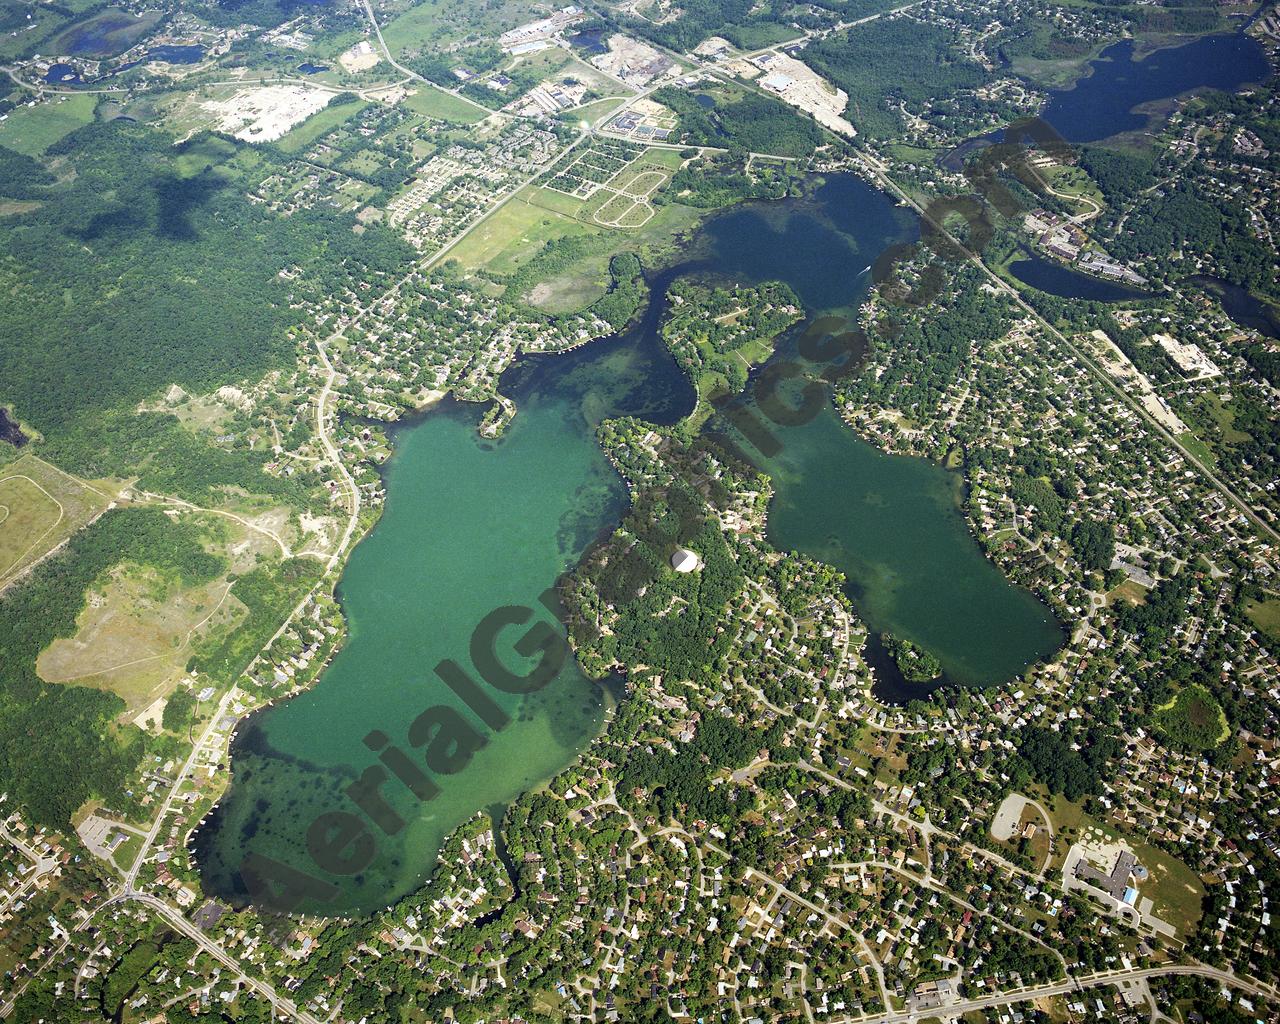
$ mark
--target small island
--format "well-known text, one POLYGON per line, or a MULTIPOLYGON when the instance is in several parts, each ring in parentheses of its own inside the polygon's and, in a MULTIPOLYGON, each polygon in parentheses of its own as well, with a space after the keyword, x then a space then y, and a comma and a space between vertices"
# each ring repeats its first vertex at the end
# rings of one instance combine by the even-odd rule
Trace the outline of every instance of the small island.
POLYGON ((882 637, 882 642, 904 677, 908 682, 921 683, 931 682, 942 675, 942 667, 938 659, 932 654, 908 640, 896 637, 886 632, 882 637))

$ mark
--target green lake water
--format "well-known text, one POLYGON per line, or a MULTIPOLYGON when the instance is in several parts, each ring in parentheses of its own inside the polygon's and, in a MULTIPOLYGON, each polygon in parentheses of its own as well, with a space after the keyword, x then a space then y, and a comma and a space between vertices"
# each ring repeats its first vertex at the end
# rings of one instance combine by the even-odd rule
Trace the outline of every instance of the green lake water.
MULTIPOLYGON (((547 687, 523 699, 485 688, 509 713, 512 723, 496 734, 463 712, 489 740, 461 772, 437 779, 441 795, 423 803, 392 777, 380 789, 406 826, 391 836, 370 825, 378 853, 369 867, 351 876, 336 875, 318 868, 305 843, 310 825, 327 812, 359 812, 343 790, 378 757, 365 746, 364 736, 377 729, 408 754, 407 726, 419 713, 436 704, 465 707, 431 671, 444 658, 453 658, 478 680, 469 655, 471 634, 488 613, 507 604, 533 608, 538 621, 554 622, 537 597, 578 560, 599 531, 618 522, 625 507, 625 487, 594 441, 594 427, 603 417, 631 414, 669 423, 690 411, 693 393, 663 348, 629 339, 610 339, 562 356, 531 357, 503 377, 503 391, 519 402, 520 412, 500 442, 483 442, 476 430, 484 408, 448 400, 396 434, 396 453, 386 472, 388 499, 382 520, 355 550, 343 575, 338 595, 349 623, 350 637, 312 689, 261 713, 240 728, 233 750, 233 787, 195 840, 206 888, 237 903, 247 897, 240 869, 248 853, 262 855, 338 887, 337 898, 303 908, 336 915, 372 912, 421 885, 446 834, 481 809, 505 803, 564 768, 600 728, 604 689, 583 677, 572 660, 547 687)), ((532 667, 511 648, 528 626, 505 629, 498 653, 514 672, 532 667)))
MULTIPOLYGON (((437 778, 441 794, 423 803, 392 778, 380 790, 405 827, 389 835, 369 823, 377 854, 358 874, 333 874, 318 868, 305 839, 315 820, 332 812, 359 813, 344 791, 377 757, 363 741, 375 729, 405 752, 408 723, 430 705, 449 704, 480 726, 431 670, 445 657, 472 671, 468 644, 478 622, 500 605, 523 605, 552 621, 537 599, 625 511, 625 487, 594 442, 594 428, 603 418, 628 414, 668 424, 692 411, 693 391, 663 347, 658 334, 665 289, 680 274, 790 282, 811 315, 856 308, 870 284, 866 269, 888 243, 913 237, 912 220, 880 193, 852 177, 837 177, 803 200, 740 206, 712 218, 684 247, 688 260, 652 277, 653 299, 636 327, 566 355, 522 358, 500 383, 520 409, 504 439, 484 443, 475 432, 483 409, 448 400, 396 432, 396 453, 388 468, 384 516, 351 556, 338 592, 351 629, 348 641, 312 689, 253 717, 238 732, 232 753, 233 787, 193 840, 206 890, 236 904, 248 898, 241 869, 248 855, 262 856, 336 886, 336 897, 301 908, 328 914, 361 914, 383 908, 423 883, 446 834, 478 811, 500 807, 570 763, 601 727, 605 694, 570 662, 553 682, 531 697, 501 699, 513 722, 501 731, 482 730, 488 741, 462 771, 437 778)), ((960 478, 924 460, 886 456, 854 436, 828 406, 808 424, 774 428, 781 450, 755 462, 775 479, 768 535, 775 546, 819 557, 847 573, 849 594, 872 627, 916 639, 938 655, 952 681, 980 685, 1009 679, 1059 646, 1061 630, 1034 596, 1009 584, 977 547, 960 512, 960 478)), ((515 671, 521 659, 508 647, 498 652, 515 671)), ((786 339, 775 359, 792 358, 794 339, 786 339)), ((504 632, 509 644, 527 627, 504 632)))

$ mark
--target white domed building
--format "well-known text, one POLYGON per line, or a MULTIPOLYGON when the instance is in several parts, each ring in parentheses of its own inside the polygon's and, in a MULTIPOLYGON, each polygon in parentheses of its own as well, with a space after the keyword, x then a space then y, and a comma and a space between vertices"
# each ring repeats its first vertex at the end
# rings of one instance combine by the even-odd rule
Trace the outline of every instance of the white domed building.
POLYGON ((701 567, 701 561, 695 552, 686 548, 677 548, 670 560, 672 568, 678 573, 691 573, 701 567))

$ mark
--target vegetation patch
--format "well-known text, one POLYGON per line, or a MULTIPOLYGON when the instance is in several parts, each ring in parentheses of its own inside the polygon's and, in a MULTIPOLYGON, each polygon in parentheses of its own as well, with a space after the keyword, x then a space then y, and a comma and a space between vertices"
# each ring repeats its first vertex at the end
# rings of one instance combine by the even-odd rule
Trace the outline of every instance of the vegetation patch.
POLYGON ((142 733, 130 727, 115 728, 114 723, 124 704, 119 697, 102 690, 48 684, 39 678, 35 664, 42 650, 59 637, 74 636, 88 589, 112 567, 128 562, 144 564, 189 586, 212 580, 222 569, 222 560, 203 549, 202 532, 193 522, 170 519, 157 509, 113 509, 70 539, 66 547, 37 566, 26 578, 0 596, 0 676, 6 683, 0 694, 0 785, 40 823, 64 827, 76 810, 93 795, 124 809, 135 805, 134 798, 124 791, 146 745, 142 733))
POLYGON ((704 107, 695 95, 683 89, 664 87, 654 93, 653 99, 678 114, 680 141, 686 144, 724 148, 733 147, 752 152, 791 157, 807 156, 824 141, 823 131, 813 121, 799 115, 788 105, 771 97, 750 93, 728 102, 718 102, 711 108, 704 107))
POLYGON ((473 104, 442 90, 425 84, 409 95, 403 102, 404 106, 416 113, 440 120, 463 124, 473 124, 483 119, 488 115, 473 104))
POLYGON ((1246 597, 1244 601, 1244 612, 1252 623, 1260 630, 1273 638, 1280 639, 1280 596, 1258 591, 1257 593, 1246 597))
POLYGON ((93 17, 67 28, 49 43, 49 48, 53 53, 98 58, 115 56, 128 50, 159 24, 163 17, 162 12, 154 11, 139 15, 124 10, 109 8, 93 17))
POLYGON ((962 90, 977 88, 987 77, 981 65, 957 53, 963 51, 954 29, 902 18, 877 20, 811 43, 804 51, 805 63, 849 94, 846 116, 862 134, 874 139, 890 139, 900 131, 900 118, 894 108, 899 101, 912 111, 962 90))
POLYGON ((36 670, 46 682, 89 686, 110 690, 126 702, 125 714, 136 713, 169 691, 183 671, 191 643, 203 635, 232 628, 245 614, 245 609, 232 592, 232 585, 222 578, 186 587, 149 567, 132 565, 117 568, 91 592, 74 636, 56 639, 39 657, 36 670))
POLYGON ((1171 747, 1186 752, 1195 753, 1216 747, 1230 735, 1230 728, 1224 711, 1210 692, 1200 685, 1193 684, 1180 691, 1171 703, 1157 709, 1154 719, 1155 728, 1162 742, 1171 747))

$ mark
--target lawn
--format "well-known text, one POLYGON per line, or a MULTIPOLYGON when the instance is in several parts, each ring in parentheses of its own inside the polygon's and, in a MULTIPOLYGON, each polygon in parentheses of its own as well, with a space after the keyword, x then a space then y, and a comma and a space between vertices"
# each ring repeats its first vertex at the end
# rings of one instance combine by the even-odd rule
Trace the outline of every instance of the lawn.
POLYGON ((93 121, 97 97, 85 94, 59 96, 54 100, 31 106, 22 106, 10 112, 6 120, 0 123, 0 144, 27 155, 37 157, 53 144, 75 130, 93 121))
POLYGON ((405 106, 416 113, 435 119, 465 124, 476 123, 488 116, 488 111, 482 109, 473 103, 425 83, 403 101, 405 106))
POLYGON ((1164 851, 1127 835, 1122 835, 1109 825, 1093 819, 1084 814, 1082 807, 1059 796, 1046 799, 1042 788, 1036 787, 1036 795, 1051 812, 1059 838, 1053 868, 1058 871, 1070 846, 1084 830, 1092 827, 1100 829, 1110 841, 1121 841, 1129 847, 1151 874, 1139 887, 1140 897, 1152 898, 1154 914, 1177 928, 1180 937, 1184 937, 1192 931, 1201 914, 1200 905, 1205 889, 1199 878, 1191 868, 1164 851))
POLYGON ((1192 431, 1185 431, 1178 435, 1179 442, 1195 457, 1211 469, 1216 466, 1217 460, 1211 449, 1192 431))
POLYGON ((494 214, 476 226, 451 252, 451 256, 466 268, 477 269, 483 267, 497 274, 511 274, 530 258, 541 251, 546 242, 556 238, 578 234, 594 234, 596 230, 577 220, 528 203, 523 195, 515 198, 494 214))
POLYGON ((277 143, 280 149, 292 155, 304 150, 321 137, 341 124, 368 105, 366 101, 356 99, 342 103, 331 103, 285 134, 277 143))
POLYGON ((116 495, 105 488, 85 484, 30 455, 26 455, 0 470, 0 587, 47 553, 102 511, 116 495))
POLYGON ((572 113, 582 120, 594 124, 605 119, 615 111, 626 100, 617 97, 592 101, 580 107, 573 109, 572 113))
POLYGON ((1246 599, 1244 609, 1246 615, 1259 630, 1276 639, 1280 639, 1280 596, 1270 596, 1258 601, 1252 598, 1246 599))

